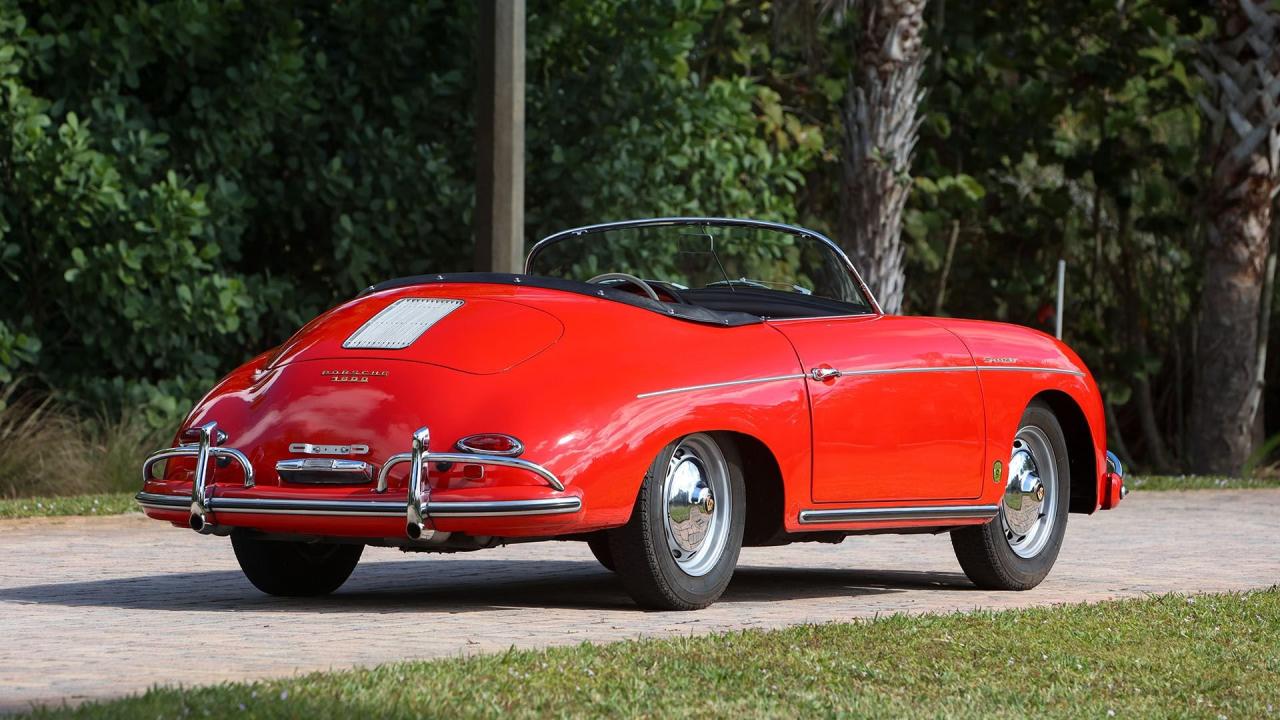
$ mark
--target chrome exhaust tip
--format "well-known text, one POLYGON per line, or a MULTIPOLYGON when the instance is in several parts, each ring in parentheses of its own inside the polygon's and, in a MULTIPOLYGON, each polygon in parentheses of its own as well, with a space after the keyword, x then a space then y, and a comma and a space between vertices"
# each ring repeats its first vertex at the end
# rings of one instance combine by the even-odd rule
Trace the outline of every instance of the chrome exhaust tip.
POLYGON ((189 527, 194 531, 203 533, 206 527, 208 527, 203 515, 194 512, 189 515, 189 527))
POLYGON ((415 540, 421 539, 423 529, 421 525, 410 521, 406 526, 406 533, 409 538, 415 540))

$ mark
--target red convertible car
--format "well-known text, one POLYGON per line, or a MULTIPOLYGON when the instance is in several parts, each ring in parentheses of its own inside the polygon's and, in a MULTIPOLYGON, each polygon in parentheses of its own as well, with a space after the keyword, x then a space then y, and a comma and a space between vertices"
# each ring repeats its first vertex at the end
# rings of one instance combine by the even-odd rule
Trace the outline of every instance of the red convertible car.
POLYGON ((190 413, 173 445, 146 460, 139 502, 150 517, 207 534, 229 537, 247 578, 265 593, 296 596, 329 593, 346 581, 367 545, 450 553, 534 540, 583 540, 640 605, 695 610, 716 601, 732 577, 741 547, 834 541, 862 533, 948 533, 966 576, 982 588, 1029 589, 1043 580, 1059 553, 1068 514, 1114 507, 1125 494, 1122 467, 1106 447, 1100 391, 1082 361, 1060 341, 1027 328, 989 322, 885 315, 839 246, 817 232, 768 222, 707 218, 662 218, 590 226, 557 233, 532 247, 524 274, 432 274, 387 281, 314 319, 281 346, 254 358, 221 381, 190 413))

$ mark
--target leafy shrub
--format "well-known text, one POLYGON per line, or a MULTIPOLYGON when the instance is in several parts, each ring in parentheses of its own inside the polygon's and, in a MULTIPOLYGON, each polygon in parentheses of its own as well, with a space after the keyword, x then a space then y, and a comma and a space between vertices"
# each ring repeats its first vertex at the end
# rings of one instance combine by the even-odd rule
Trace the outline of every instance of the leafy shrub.
MULTIPOLYGON (((471 269, 475 9, 466 3, 357 1, 331 4, 108 0, 58 5, 0 0, 0 298, 0 383, 17 367, 81 408, 143 407, 149 424, 169 425, 221 374, 253 352, 279 342, 316 312, 383 278, 420 272, 471 269)), ((723 13, 722 3, 687 0, 658 7, 615 0, 573 0, 567 3, 534 2, 529 10, 527 219, 532 235, 579 223, 637 215, 707 213, 794 219, 794 193, 821 149, 823 134, 789 114, 775 91, 741 72, 704 77, 690 67, 706 29, 723 13)))

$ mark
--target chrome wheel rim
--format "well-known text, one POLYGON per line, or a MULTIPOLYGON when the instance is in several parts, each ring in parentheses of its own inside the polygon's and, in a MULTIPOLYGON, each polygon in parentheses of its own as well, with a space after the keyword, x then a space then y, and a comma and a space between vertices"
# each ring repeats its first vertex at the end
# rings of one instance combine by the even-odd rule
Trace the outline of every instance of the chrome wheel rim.
POLYGON ((1056 456, 1047 435, 1039 427, 1027 426, 1020 429, 1015 437, 1009 464, 1008 480, 1001 506, 1001 528, 1005 538, 1013 552, 1023 558, 1035 558, 1044 548, 1053 534, 1057 507, 1059 500, 1056 456))
POLYGON ((662 487, 664 532, 669 553, 683 572, 694 577, 705 575, 716 566, 724 552, 729 535, 729 522, 732 499, 730 495, 728 469, 724 457, 716 443, 708 435, 696 434, 684 438, 675 449, 668 464, 662 487))

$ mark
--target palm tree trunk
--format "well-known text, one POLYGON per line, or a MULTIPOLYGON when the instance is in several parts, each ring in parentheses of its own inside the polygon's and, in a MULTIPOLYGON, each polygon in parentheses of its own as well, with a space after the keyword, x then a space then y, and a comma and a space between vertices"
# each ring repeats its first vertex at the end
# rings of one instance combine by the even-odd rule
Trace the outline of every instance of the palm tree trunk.
POLYGON ((1207 154, 1214 173, 1207 190, 1208 240, 1198 333, 1198 363, 1191 407, 1190 446, 1192 467, 1196 472, 1239 475, 1250 454, 1257 402, 1251 402, 1251 391, 1255 390, 1258 328, 1273 198, 1280 187, 1280 15, 1264 0, 1219 0, 1219 35, 1205 50, 1208 63, 1198 67, 1209 85, 1209 94, 1199 99, 1211 131, 1207 154))
POLYGON ((923 94, 919 83, 925 57, 922 41, 926 0, 866 0, 858 4, 862 10, 857 51, 860 66, 847 85, 842 111, 844 130, 839 238, 887 313, 901 312, 905 288, 904 249, 901 240, 901 219, 911 188, 910 167, 920 122, 917 112, 923 94))

